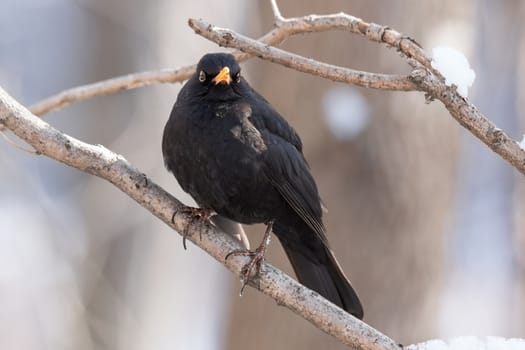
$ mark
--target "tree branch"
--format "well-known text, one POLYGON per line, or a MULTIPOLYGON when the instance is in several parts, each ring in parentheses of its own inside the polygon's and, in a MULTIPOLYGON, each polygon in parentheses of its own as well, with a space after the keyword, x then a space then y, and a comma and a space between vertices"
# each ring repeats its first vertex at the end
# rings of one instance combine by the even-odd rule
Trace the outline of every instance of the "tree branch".
POLYGON ((266 45, 227 29, 216 27, 202 20, 189 19, 189 26, 198 34, 222 46, 234 48, 266 60, 303 72, 333 80, 371 88, 402 91, 418 90, 426 93, 427 101, 438 99, 443 103, 451 115, 464 127, 496 153, 525 175, 525 153, 516 142, 487 118, 472 104, 458 94, 455 87, 446 86, 440 73, 431 67, 430 60, 423 52, 417 43, 393 30, 382 26, 367 23, 345 14, 322 16, 309 16, 282 20, 278 28, 283 30, 282 35, 289 35, 300 32, 315 32, 333 29, 342 29, 363 35, 371 40, 384 43, 396 48, 406 56, 408 63, 417 68, 408 76, 387 75, 357 71, 316 61, 266 45))
POLYGON ((212 25, 203 20, 190 19, 188 22, 189 26, 198 34, 222 46, 236 48, 242 51, 302 72, 315 75, 335 81, 347 83, 369 88, 400 91, 412 91, 417 89, 417 86, 411 81, 409 76, 389 75, 365 72, 332 65, 294 54, 285 51, 259 42, 241 35, 231 30, 212 26, 212 25))
POLYGON ((420 90, 425 92, 428 97, 437 99, 441 101, 447 109, 453 118, 502 158, 516 168, 521 174, 525 175, 525 151, 520 148, 518 143, 501 130, 490 120, 483 115, 474 105, 470 103, 457 92, 455 88, 447 86, 428 71, 424 70, 414 70, 411 75, 413 81, 417 83, 420 90))
POLYGON ((441 79, 443 78, 440 73, 432 67, 431 60, 426 56, 424 51, 418 43, 413 39, 407 36, 403 35, 391 28, 377 24, 366 22, 359 18, 343 13, 323 15, 311 15, 293 18, 282 18, 276 22, 283 33, 289 36, 295 34, 302 33, 332 31, 337 30, 346 31, 363 36, 372 41, 385 44, 396 49, 407 58, 415 60, 441 79))
POLYGON ((170 83, 179 82, 188 79, 195 70, 195 66, 191 65, 177 69, 165 69, 154 71, 148 71, 131 74, 77 87, 63 91, 40 102, 30 107, 31 112, 35 115, 40 116, 59 109, 72 103, 88 99, 99 96, 107 95, 121 91, 145 86, 158 83, 170 83))
MULTIPOLYGON (((55 129, 21 105, 0 88, 0 125, 4 126, 33 147, 37 152, 64 164, 97 176, 110 182, 164 222, 179 232, 188 231, 190 240, 207 252, 239 277, 242 268, 250 259, 246 257, 235 257, 224 261, 227 253, 239 248, 239 244, 227 235, 208 225, 204 227, 194 225, 185 215, 177 214, 171 223, 172 216, 183 204, 173 197, 122 157, 99 145, 87 144, 55 129), (202 232, 202 239, 198 238, 202 232)), ((320 329, 332 335, 345 344, 357 349, 399 349, 395 342, 378 331, 345 312, 316 293, 306 288, 277 269, 265 263, 261 275, 252 286, 312 323, 320 329)))

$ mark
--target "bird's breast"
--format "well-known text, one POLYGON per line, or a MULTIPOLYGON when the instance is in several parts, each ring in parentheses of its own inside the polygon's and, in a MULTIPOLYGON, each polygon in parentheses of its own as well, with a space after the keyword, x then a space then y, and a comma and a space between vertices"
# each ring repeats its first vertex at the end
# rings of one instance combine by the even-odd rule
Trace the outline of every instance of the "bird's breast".
POLYGON ((197 111, 185 111, 190 113, 184 115, 185 122, 184 132, 178 133, 177 149, 180 156, 178 169, 173 172, 180 182, 185 184, 184 189, 191 194, 200 205, 208 207, 231 218, 243 222, 247 222, 249 216, 261 221, 266 218, 258 218, 254 213, 259 205, 264 194, 271 190, 264 176, 262 168, 263 163, 262 159, 267 147, 262 132, 254 125, 251 106, 244 103, 218 103, 197 111), (244 216, 233 218, 233 213, 244 216))

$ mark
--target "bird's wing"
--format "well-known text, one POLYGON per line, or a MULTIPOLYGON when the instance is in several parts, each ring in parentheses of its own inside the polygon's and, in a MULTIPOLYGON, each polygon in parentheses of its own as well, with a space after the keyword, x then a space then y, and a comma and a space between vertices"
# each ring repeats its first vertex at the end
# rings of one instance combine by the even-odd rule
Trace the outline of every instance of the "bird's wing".
POLYGON ((254 124, 259 130, 266 129, 273 134, 277 135, 284 140, 290 143, 302 154, 302 143, 300 138, 296 132, 278 112, 273 109, 266 99, 250 87, 247 83, 243 82, 250 88, 246 90, 250 93, 251 98, 257 102, 251 103, 252 109, 255 109, 253 114, 257 116, 254 120, 254 124))
POLYGON ((319 237, 328 248, 328 244, 325 234, 325 228, 321 220, 322 213, 320 197, 314 180, 309 171, 308 166, 303 156, 293 145, 276 135, 266 131, 265 133, 267 145, 267 149, 264 155, 264 173, 282 196, 299 216, 319 237))

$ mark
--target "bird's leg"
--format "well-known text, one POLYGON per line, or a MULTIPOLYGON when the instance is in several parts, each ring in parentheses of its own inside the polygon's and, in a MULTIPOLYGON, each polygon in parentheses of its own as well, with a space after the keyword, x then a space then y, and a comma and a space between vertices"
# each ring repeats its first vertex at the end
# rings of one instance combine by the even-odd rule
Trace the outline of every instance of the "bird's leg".
POLYGON ((242 295, 243 291, 245 287, 252 278, 259 276, 261 272, 265 254, 270 241, 271 234, 273 225, 273 219, 267 223, 267 227, 261 244, 257 247, 255 251, 251 251, 246 249, 241 249, 235 250, 231 252, 226 255, 225 260, 226 260, 232 256, 249 256, 252 258, 250 262, 243 267, 241 272, 242 284, 240 294, 242 295))
MULTIPOLYGON (((192 224, 196 221, 198 221, 200 225, 199 232, 200 239, 202 239, 202 226, 206 224, 211 222, 210 218, 216 214, 213 210, 205 208, 199 208, 186 206, 182 206, 182 207, 175 211, 172 216, 172 223, 174 224, 175 215, 179 213, 184 215, 189 216, 192 224)), ((186 239, 189 233, 189 225, 187 225, 182 234, 183 240, 183 246, 186 251, 187 248, 186 243, 186 239)))

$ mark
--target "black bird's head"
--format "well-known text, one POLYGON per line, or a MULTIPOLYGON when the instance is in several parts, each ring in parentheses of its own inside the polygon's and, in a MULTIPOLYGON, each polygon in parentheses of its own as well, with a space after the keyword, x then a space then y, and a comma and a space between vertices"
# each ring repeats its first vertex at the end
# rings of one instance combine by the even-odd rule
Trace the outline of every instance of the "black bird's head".
POLYGON ((212 99, 226 100, 240 96, 239 92, 241 80, 240 67, 232 55, 224 53, 211 53, 202 57, 197 66, 197 70, 194 77, 198 82, 200 86, 200 92, 212 99))

